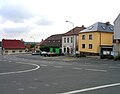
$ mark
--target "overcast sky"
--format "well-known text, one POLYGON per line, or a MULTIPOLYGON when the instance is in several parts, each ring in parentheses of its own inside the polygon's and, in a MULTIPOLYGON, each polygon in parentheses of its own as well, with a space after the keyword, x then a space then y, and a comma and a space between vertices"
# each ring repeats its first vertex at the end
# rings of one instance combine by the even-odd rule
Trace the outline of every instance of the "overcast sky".
POLYGON ((44 39, 53 34, 57 34, 64 33, 68 31, 74 27, 69 23, 66 23, 66 20, 68 20, 75 24, 73 25, 76 26, 81 26, 83 25, 87 27, 97 22, 105 22, 110 21, 111 25, 119 14, 120 12, 120 5, 119 0, 0 0, 0 40, 4 38, 7 39, 22 39, 25 41, 33 41, 40 42, 42 38, 43 39, 44 39))

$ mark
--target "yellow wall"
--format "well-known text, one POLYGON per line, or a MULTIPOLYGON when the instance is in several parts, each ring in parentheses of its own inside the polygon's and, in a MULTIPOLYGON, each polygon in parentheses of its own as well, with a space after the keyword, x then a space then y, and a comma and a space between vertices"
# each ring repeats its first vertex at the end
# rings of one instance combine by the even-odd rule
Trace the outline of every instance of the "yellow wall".
POLYGON ((113 34, 111 33, 103 33, 105 32, 101 33, 101 38, 102 36, 101 42, 102 40, 101 45, 112 45, 113 43, 113 34))
POLYGON ((113 33, 109 33, 103 32, 105 33, 101 32, 82 32, 84 33, 79 33, 79 37, 78 50, 81 52, 98 53, 100 52, 100 44, 103 45, 112 45, 112 39, 113 33), (82 40, 82 35, 85 35, 85 40, 82 40), (89 40, 89 35, 92 35, 92 40, 89 40), (89 44, 92 44, 92 49, 89 49, 89 44), (85 44, 85 48, 82 48, 82 44, 85 44), (100 40, 101 38, 101 42, 100 40))

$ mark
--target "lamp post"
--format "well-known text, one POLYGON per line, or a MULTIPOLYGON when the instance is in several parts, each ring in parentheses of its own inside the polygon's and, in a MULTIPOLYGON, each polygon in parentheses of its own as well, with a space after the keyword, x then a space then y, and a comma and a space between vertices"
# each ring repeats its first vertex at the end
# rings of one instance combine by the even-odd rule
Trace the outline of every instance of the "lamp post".
POLYGON ((74 23, 70 21, 67 20, 66 22, 70 22, 68 23, 72 24, 73 28, 73 55, 77 54, 76 53, 76 46, 75 42, 74 29, 74 23))
POLYGON ((34 53, 35 51, 35 38, 32 36, 29 37, 32 38, 33 38, 34 42, 34 53))

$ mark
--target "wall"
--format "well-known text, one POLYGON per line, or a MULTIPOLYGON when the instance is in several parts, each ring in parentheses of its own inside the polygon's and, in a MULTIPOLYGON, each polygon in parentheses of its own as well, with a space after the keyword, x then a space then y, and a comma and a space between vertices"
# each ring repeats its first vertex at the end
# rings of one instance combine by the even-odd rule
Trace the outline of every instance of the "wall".
POLYGON ((84 52, 98 53, 99 47, 98 48, 100 40, 98 31, 96 34, 96 32, 92 33, 88 32, 90 33, 80 33, 79 36, 79 43, 78 47, 79 51, 84 52), (92 37, 94 39, 90 40, 89 39, 89 35, 92 35, 92 37), (85 35, 85 40, 82 40, 82 35, 85 35), (92 49, 89 49, 89 44, 92 44, 92 49), (85 44, 85 48, 82 48, 82 44, 85 44))
POLYGON ((114 24, 114 39, 120 39, 120 14, 115 21, 114 24))
POLYGON ((25 50, 20 50, 22 49, 17 50, 13 49, 13 50, 5 50, 4 49, 3 54, 16 54, 22 53, 26 53, 25 50), (5 52, 7 51, 7 53, 5 52), (16 52, 13 52, 14 51, 16 52), (20 53, 20 51, 21 51, 21 52, 20 53))
POLYGON ((2 47, 0 47, 0 56, 2 53, 2 47))
POLYGON ((113 37, 113 34, 112 33, 108 33, 94 32, 87 32, 85 33, 80 33, 79 36, 79 41, 78 50, 81 52, 98 53, 100 53, 100 45, 112 45, 113 39, 112 41, 113 37), (85 35, 85 40, 82 40, 82 35, 85 35), (89 40, 89 35, 92 35, 92 40, 89 40), (92 49, 89 49, 89 44, 92 44, 92 49), (85 48, 82 48, 82 44, 85 44, 85 48))
MULTIPOLYGON (((72 48, 73 50, 73 45, 76 50, 76 46, 79 44, 77 44, 78 42, 77 38, 78 39, 77 37, 79 36, 75 35, 74 34, 74 38, 71 34, 71 36, 64 36, 62 38, 62 53, 64 53, 64 47, 65 49, 66 47, 66 51, 67 51, 67 47, 68 49, 69 47, 70 51, 69 53, 71 54, 71 50, 72 48), (73 38, 74 44, 73 43, 72 41, 71 43, 71 37, 73 38), (64 38, 66 38, 66 43, 64 42, 64 38), (67 38, 69 38, 69 42, 67 42, 67 38)), ((66 52, 65 53, 68 53, 66 52)))
POLYGON ((113 33, 106 33, 102 32, 101 35, 102 39, 101 37, 101 45, 113 45, 113 33))
POLYGON ((117 42, 117 40, 120 40, 120 14, 119 14, 114 23, 114 38, 116 41, 116 43, 114 43, 114 51, 119 52, 120 55, 120 42, 117 42))
POLYGON ((58 48, 50 48, 50 52, 52 53, 54 49, 56 54, 60 54, 60 49, 58 48))

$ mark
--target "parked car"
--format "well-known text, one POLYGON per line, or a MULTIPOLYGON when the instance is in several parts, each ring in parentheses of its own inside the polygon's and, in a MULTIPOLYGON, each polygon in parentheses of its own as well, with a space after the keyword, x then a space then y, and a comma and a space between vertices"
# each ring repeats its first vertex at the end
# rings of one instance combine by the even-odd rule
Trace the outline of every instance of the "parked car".
POLYGON ((40 55, 42 53, 38 52, 33 52, 32 55, 40 55))
POLYGON ((41 56, 47 56, 48 54, 48 52, 44 51, 42 53, 41 51, 41 56))

